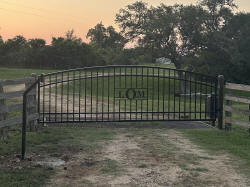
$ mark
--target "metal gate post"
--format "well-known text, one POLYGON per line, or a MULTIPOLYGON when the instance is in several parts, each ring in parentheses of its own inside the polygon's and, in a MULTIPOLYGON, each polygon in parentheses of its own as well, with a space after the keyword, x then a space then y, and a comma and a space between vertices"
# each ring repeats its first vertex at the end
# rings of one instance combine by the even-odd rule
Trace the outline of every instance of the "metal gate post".
POLYGON ((27 117, 27 105, 26 107, 27 100, 27 96, 25 93, 23 96, 23 116, 22 131, 22 146, 21 159, 24 160, 26 148, 26 133, 27 117))
POLYGON ((218 128, 221 129, 223 128, 223 108, 224 92, 224 77, 223 75, 219 75, 218 78, 218 128))

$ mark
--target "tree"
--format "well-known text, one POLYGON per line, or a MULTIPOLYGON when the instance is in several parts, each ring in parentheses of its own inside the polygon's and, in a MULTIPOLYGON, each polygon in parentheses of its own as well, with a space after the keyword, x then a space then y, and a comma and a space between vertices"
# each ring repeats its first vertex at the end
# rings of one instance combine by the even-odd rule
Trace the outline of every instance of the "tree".
POLYGON ((147 18, 148 10, 147 4, 141 1, 138 1, 134 3, 125 7, 124 9, 120 9, 118 14, 116 14, 116 18, 115 20, 118 24, 121 29, 121 33, 124 34, 125 37, 131 41, 132 40, 140 38, 140 36, 144 37, 145 33, 145 24, 144 24, 147 18))
POLYGON ((86 38, 90 38, 92 44, 94 44, 100 47, 101 48, 117 48, 122 49, 124 46, 126 42, 125 38, 119 33, 115 31, 115 29, 111 26, 110 26, 106 28, 105 27, 102 23, 98 23, 95 27, 90 29, 87 34, 86 38))
POLYGON ((147 51, 151 51, 152 55, 152 58, 156 58, 156 57, 164 54, 176 63, 177 62, 176 57, 176 43, 177 39, 176 34, 174 30, 177 25, 177 20, 176 13, 177 7, 171 6, 166 6, 162 4, 160 7, 155 8, 153 7, 149 8, 146 3, 139 1, 127 6, 123 9, 121 9, 117 15, 115 20, 121 29, 121 33, 130 41, 135 41, 140 47, 144 47, 147 51), (156 55, 153 54, 156 53, 156 55))
POLYGON ((227 36, 225 31, 225 27, 227 26, 234 16, 233 9, 237 7, 233 0, 200 0, 198 5, 205 11, 204 17, 203 28, 200 32, 202 34, 202 38, 199 40, 197 40, 201 45, 195 56, 191 59, 189 59, 189 64, 193 70, 199 72, 213 75, 224 74, 226 78, 230 77, 230 71, 228 71, 232 65, 233 54, 234 54, 236 48, 235 44, 232 39, 227 36))
POLYGON ((2 36, 0 36, 0 44, 1 46, 4 42, 2 38, 2 36))
POLYGON ((233 46, 231 44, 231 47, 233 47, 232 52, 232 66, 230 69, 230 76, 228 76, 228 80, 238 83, 245 83, 250 84, 250 77, 249 73, 250 69, 250 52, 249 54, 250 48, 250 14, 240 13, 233 16, 233 17, 228 24, 224 27, 223 32, 227 34, 225 35, 232 40, 233 46))
POLYGON ((232 10, 237 7, 234 0, 199 0, 199 5, 203 7, 204 9, 208 11, 207 17, 206 26, 209 32, 221 31, 221 30, 225 24, 226 25, 233 15, 232 10))
POLYGON ((4 44, 2 48, 2 56, 3 54, 2 61, 3 65, 10 65, 21 66, 24 64, 25 64, 27 56, 26 55, 25 51, 27 47, 27 41, 23 36, 19 35, 15 37, 4 42, 4 44))
POLYGON ((131 41, 135 40, 140 46, 152 51, 151 52, 153 58, 164 56, 170 59, 175 65, 179 69, 184 67, 184 57, 192 55, 194 56, 197 51, 201 49, 203 45, 201 41, 204 37, 203 35, 206 12, 199 6, 183 6, 181 5, 169 6, 162 4, 157 7, 148 7, 146 3, 139 1, 120 10, 116 17, 116 21, 125 37, 131 41))
POLYGON ((31 49, 36 49, 45 47, 46 43, 47 42, 43 39, 32 39, 28 40, 28 44, 27 42, 28 47, 33 48, 31 49))

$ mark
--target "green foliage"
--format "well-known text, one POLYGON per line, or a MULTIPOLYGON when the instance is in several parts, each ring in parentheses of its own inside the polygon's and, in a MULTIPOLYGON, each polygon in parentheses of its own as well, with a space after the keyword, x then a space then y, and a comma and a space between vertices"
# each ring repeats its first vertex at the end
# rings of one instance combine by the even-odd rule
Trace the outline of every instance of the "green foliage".
POLYGON ((98 47, 103 48, 117 48, 122 49, 124 46, 126 42, 125 38, 119 33, 115 31, 115 29, 111 26, 110 26, 106 28, 104 26, 102 23, 98 23, 95 27, 90 29, 87 34, 87 38, 90 38, 91 42, 92 43, 97 45, 98 47))
POLYGON ((142 1, 138 1, 120 10, 116 17, 116 22, 119 26, 123 35, 130 41, 134 41, 149 54, 151 54, 152 60, 163 56, 170 59, 178 69, 183 68, 202 73, 214 75, 223 74, 229 81, 241 83, 249 83, 249 49, 250 24, 249 14, 241 13, 235 13, 233 9, 238 8, 233 0, 199 0, 198 4, 185 6, 180 4, 169 6, 162 4, 156 7, 150 7, 142 1))
POLYGON ((105 63, 104 59, 101 56, 92 46, 85 43, 79 38, 74 35, 74 30, 68 31, 64 37, 52 38, 52 44, 47 46, 45 40, 41 39, 32 39, 28 41, 22 36, 17 36, 12 39, 5 41, 0 42, 0 66, 7 67, 23 67, 45 69, 45 68, 56 69, 62 69, 79 67, 99 65, 104 65, 105 63))

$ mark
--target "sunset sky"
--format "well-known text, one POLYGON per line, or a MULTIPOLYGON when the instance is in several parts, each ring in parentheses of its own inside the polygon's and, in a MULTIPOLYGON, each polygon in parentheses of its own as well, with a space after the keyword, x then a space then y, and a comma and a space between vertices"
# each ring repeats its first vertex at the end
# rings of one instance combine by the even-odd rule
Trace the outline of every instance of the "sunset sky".
MULTIPOLYGON (((111 25, 115 26, 114 19, 116 14, 119 10, 121 8, 136 1, 137 0, 0 0, 0 34, 5 40, 13 37, 17 35, 22 35, 28 38, 43 38, 50 42, 52 36, 62 36, 67 30, 74 29, 77 35, 85 40, 85 38, 87 31, 101 21, 102 21, 105 26, 111 25)), ((196 2, 196 0, 144 0, 150 5, 159 5, 160 3, 164 3, 170 5, 177 3, 187 4, 196 2)), ((240 11, 250 12, 250 0, 237 0, 236 2, 239 6, 240 11)))

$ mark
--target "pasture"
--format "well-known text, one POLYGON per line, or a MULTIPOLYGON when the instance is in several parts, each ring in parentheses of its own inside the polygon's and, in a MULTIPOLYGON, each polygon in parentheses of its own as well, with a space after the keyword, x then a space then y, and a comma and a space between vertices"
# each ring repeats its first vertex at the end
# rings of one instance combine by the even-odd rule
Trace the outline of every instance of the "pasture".
MULTIPOLYGON (((19 126, 11 129, 7 142, 0 141, 0 177, 1 185, 6 186, 68 186, 72 185, 79 186, 120 186, 124 185, 135 186, 214 186, 218 185, 229 186, 247 186, 250 184, 248 180, 250 173, 248 166, 250 163, 250 136, 246 131, 246 129, 233 125, 233 132, 228 132, 220 131, 213 128, 204 128, 207 126, 201 123, 194 128, 189 122, 178 123, 170 122, 143 122, 138 125, 145 125, 145 128, 138 127, 136 123, 128 122, 123 124, 125 128, 109 128, 105 125, 100 128, 90 127, 76 128, 72 125, 68 128, 62 128, 42 127, 36 132, 27 132, 27 159, 21 163, 18 158, 20 154, 20 143, 21 139, 19 126), (41 162, 45 162, 48 158, 63 161, 63 165, 55 166, 48 164, 41 164, 41 162)), ((49 70, 24 70, 7 68, 1 68, 1 79, 7 79, 27 76, 32 73, 53 72, 49 70)), ((159 86, 151 93, 157 95, 159 91, 167 94, 163 95, 170 98, 173 103, 173 93, 168 94, 167 89, 165 90, 159 86)), ((65 90, 65 87, 57 87, 73 95, 73 90, 74 84, 69 84, 69 89, 65 90)), ((93 80, 95 88, 102 85, 95 77, 93 80)), ((91 92, 96 97, 102 97, 95 90, 91 92)), ((147 84, 138 77, 138 84, 147 84)), ((90 90, 87 83, 87 97, 91 94, 90 90)), ((152 78, 149 81, 151 86, 156 79, 152 78)), ((166 85, 173 86, 173 82, 171 81, 166 85)), ((136 108, 136 102, 131 106, 136 108)), ((192 101, 189 107, 193 108, 192 101)), ((108 85, 104 84, 106 91, 108 85)), ((77 86, 80 82, 74 82, 77 86)), ((131 82, 135 85, 137 82, 131 82)), ((196 90, 202 90, 201 87, 196 90)), ((240 107, 246 107, 241 104, 240 107)), ((126 81, 121 79, 122 82, 126 81)))

